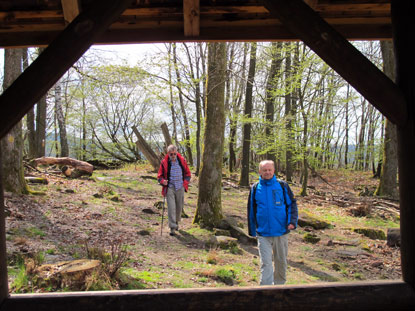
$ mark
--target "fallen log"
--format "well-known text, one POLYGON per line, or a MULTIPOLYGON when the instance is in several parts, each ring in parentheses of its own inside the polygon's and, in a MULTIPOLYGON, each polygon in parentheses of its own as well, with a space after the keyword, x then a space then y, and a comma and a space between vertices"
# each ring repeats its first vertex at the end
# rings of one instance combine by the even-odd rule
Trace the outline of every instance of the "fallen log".
POLYGON ((33 160, 33 163, 35 166, 40 165, 60 165, 64 167, 62 171, 67 177, 76 178, 85 175, 91 176, 93 172, 93 165, 86 162, 67 157, 58 158, 52 157, 42 157, 33 160), (72 167, 74 169, 68 169, 68 167, 72 167))

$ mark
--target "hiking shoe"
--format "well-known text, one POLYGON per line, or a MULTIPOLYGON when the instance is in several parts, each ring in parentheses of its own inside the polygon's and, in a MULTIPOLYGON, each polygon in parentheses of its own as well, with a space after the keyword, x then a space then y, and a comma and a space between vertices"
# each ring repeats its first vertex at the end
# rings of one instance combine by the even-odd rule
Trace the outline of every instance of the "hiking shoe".
POLYGON ((176 234, 176 230, 175 229, 171 229, 170 232, 170 236, 175 236, 176 234))

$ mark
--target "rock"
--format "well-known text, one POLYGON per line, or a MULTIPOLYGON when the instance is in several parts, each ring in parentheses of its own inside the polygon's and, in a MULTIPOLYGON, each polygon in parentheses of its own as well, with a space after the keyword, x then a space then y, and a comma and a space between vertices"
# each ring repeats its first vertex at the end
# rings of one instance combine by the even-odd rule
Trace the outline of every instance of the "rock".
POLYGON ((387 243, 385 243, 389 246, 400 246, 401 239, 400 232, 400 228, 388 228, 387 231, 387 243))
POLYGON ((298 223, 299 226, 304 227, 308 226, 318 230, 321 229, 325 229, 331 227, 331 225, 330 224, 311 215, 303 212, 299 214, 298 223))
POLYGON ((237 246, 237 239, 232 237, 224 236, 212 236, 210 239, 209 244, 212 246, 218 246, 223 249, 229 249, 233 247, 237 246))
POLYGON ((375 267, 382 267, 383 266, 383 262, 381 261, 376 261, 370 264, 372 265, 370 266, 375 267))
POLYGON ((217 236, 231 236, 231 234, 229 230, 220 229, 216 228, 214 228, 214 235, 217 236))
POLYGON ((102 193, 96 193, 92 195, 94 196, 92 197, 99 198, 103 198, 104 197, 102 193))
POLYGON ((227 218, 222 219, 220 223, 218 224, 217 228, 224 230, 228 230, 229 231, 231 236, 237 239, 242 243, 257 245, 257 241, 256 238, 249 236, 243 229, 239 227, 237 221, 234 219, 230 217, 225 217, 227 218))
POLYGON ((144 208, 143 210, 142 208, 142 212, 148 214, 156 214, 152 209, 148 208, 144 208))
POLYGON ((137 232, 138 234, 142 236, 146 236, 150 235, 150 232, 147 230, 141 230, 137 232))
POLYGON ((365 256, 369 255, 364 251, 359 249, 342 249, 344 250, 339 250, 336 252, 340 257, 347 258, 353 258, 353 259, 360 255, 365 255, 365 256))
POLYGON ((305 242, 309 242, 310 243, 315 244, 320 241, 320 236, 319 238, 316 234, 310 233, 305 233, 303 237, 303 239, 305 242))
POLYGON ((371 239, 373 239, 386 240, 386 236, 383 230, 378 229, 366 228, 355 228, 351 231, 361 234, 371 239))

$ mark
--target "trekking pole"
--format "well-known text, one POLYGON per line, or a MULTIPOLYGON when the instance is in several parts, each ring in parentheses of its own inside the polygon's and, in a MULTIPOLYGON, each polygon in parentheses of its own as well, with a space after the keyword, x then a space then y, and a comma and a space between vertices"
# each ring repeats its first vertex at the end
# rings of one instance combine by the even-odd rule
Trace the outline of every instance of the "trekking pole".
POLYGON ((161 233, 160 233, 162 237, 163 222, 164 218, 165 205, 166 197, 167 196, 164 196, 162 211, 162 216, 161 229, 161 233))

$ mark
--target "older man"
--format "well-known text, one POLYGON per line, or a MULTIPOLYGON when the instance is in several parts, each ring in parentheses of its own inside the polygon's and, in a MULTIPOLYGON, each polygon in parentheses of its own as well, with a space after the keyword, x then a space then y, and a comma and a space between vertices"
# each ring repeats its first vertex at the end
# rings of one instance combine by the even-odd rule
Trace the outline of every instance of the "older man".
POLYGON ((258 245, 261 262, 261 276, 260 285, 286 284, 286 276, 288 245, 288 238, 287 234, 297 226, 298 214, 298 210, 295 198, 288 184, 284 181, 276 179, 274 162, 270 160, 265 160, 260 163, 259 168, 259 182, 255 183, 251 189, 248 201, 248 216, 249 234, 252 236, 257 236, 258 245))
POLYGON ((177 147, 171 144, 167 149, 167 154, 161 163, 158 174, 158 182, 163 186, 162 191, 162 195, 166 197, 168 208, 168 216, 170 231, 170 235, 174 235, 178 229, 182 210, 184 203, 184 192, 188 190, 188 185, 190 180, 191 174, 185 158, 177 152, 177 147))

